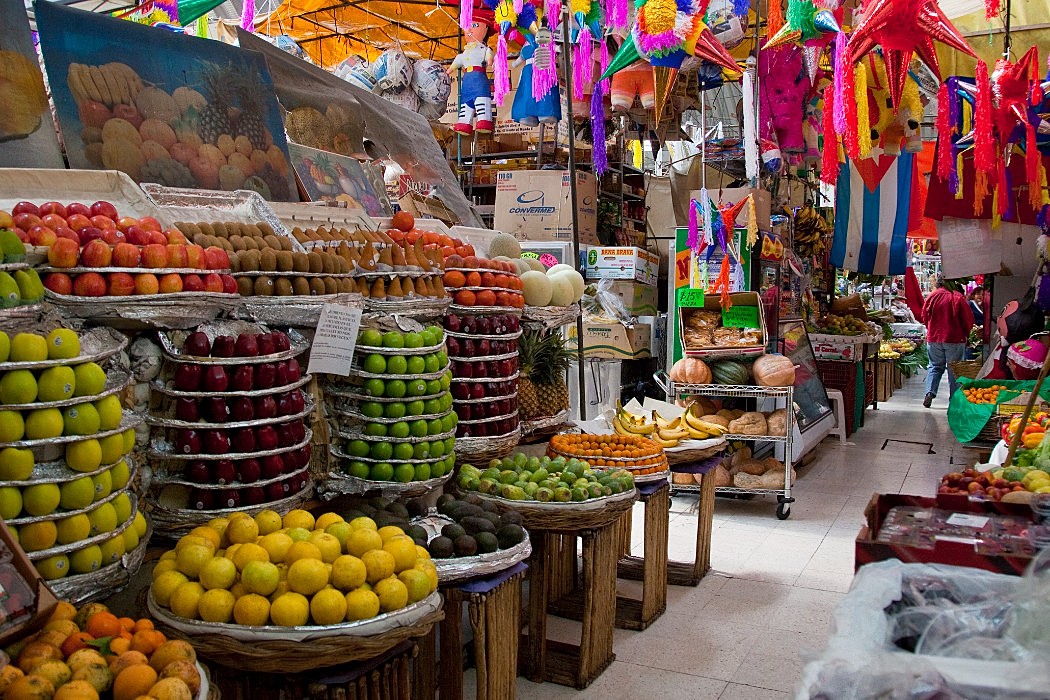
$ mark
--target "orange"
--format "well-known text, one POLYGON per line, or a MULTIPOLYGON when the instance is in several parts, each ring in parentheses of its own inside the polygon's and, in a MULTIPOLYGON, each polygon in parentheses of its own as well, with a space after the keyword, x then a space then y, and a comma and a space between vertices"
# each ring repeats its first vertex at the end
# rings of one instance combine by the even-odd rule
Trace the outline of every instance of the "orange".
POLYGON ((496 277, 493 273, 489 272, 485 272, 480 275, 480 286, 487 287, 491 287, 496 286, 496 277))
POLYGON ((94 687, 86 681, 80 680, 74 680, 58 688, 52 700, 98 700, 99 696, 94 687))
POLYGON ((192 646, 187 642, 180 640, 169 640, 161 645, 153 654, 149 662, 152 667, 157 670, 162 670, 172 662, 180 660, 187 660, 196 663, 196 655, 192 646))
POLYGON ((157 681, 158 677, 157 673, 151 666, 144 664, 135 664, 122 670, 116 677, 113 684, 113 700, 133 700, 139 696, 149 694, 150 690, 157 681))
POLYGON ((186 660, 179 660, 169 664, 160 672, 160 679, 171 678, 179 678, 188 686, 194 698, 199 691, 201 683, 201 678, 196 666, 193 662, 186 660))
POLYGON ((113 656, 118 656, 130 650, 130 639, 122 636, 111 638, 110 643, 110 651, 113 656))
POLYGON ((131 650, 138 651, 148 656, 158 649, 166 640, 164 634, 157 630, 146 630, 135 632, 131 640, 131 650))
POLYGON ((496 305, 497 295, 496 293, 490 290, 483 290, 476 293, 475 300, 476 305, 483 306, 492 306, 496 305))
POLYGON ((127 617, 120 617, 119 621, 123 629, 127 631, 134 631, 136 622, 132 619, 127 617))
POLYGON ((15 666, 11 665, 7 665, 0 669, 0 697, 6 688, 15 681, 24 676, 23 672, 15 666))
POLYGON ((405 232, 411 231, 415 226, 415 217, 410 213, 402 210, 395 213, 391 220, 391 226, 405 232))
POLYGON ((70 657, 77 651, 81 649, 88 648, 87 642, 92 641, 93 637, 89 634, 85 632, 78 632, 69 636, 61 646, 61 651, 66 658, 70 657))
POLYGON ((466 279, 463 273, 459 271, 453 270, 445 273, 442 280, 444 285, 451 288, 461 287, 466 284, 466 279))
POLYGON ((149 661, 145 655, 137 651, 125 651, 110 661, 109 666, 110 670, 115 676, 119 675, 124 669, 137 665, 148 665, 149 661))
POLYGON ((475 294, 472 291, 466 290, 457 291, 454 297, 454 302, 462 306, 474 306, 476 302, 475 294))
POLYGON ((141 631, 145 629, 155 629, 154 623, 149 619, 143 618, 136 621, 135 626, 133 631, 136 632, 141 631))
POLYGON ((481 274, 475 271, 467 273, 466 278, 467 286, 478 287, 476 286, 481 286, 481 274))
POLYGON ((123 629, 120 621, 114 614, 108 612, 98 612, 88 618, 84 630, 97 639, 103 637, 118 636, 123 629))

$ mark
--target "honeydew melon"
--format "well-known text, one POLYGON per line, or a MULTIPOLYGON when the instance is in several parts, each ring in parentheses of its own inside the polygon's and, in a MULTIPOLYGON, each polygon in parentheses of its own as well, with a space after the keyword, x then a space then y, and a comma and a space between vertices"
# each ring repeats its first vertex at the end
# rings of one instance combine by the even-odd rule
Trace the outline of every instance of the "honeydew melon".
POLYGON ((550 305, 553 292, 553 287, 552 280, 542 273, 534 270, 530 270, 521 274, 521 278, 525 303, 530 306, 542 307, 550 305))

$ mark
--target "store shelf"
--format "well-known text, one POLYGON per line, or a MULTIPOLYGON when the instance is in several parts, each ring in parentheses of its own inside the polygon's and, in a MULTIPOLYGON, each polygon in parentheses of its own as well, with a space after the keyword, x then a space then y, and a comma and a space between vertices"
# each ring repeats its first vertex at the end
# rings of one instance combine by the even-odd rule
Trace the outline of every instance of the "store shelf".
POLYGON ((745 441, 785 443, 790 439, 786 436, 753 435, 739 434, 733 434, 727 433, 722 436, 728 441, 734 440, 739 441, 745 441))
POLYGON ((671 384, 673 389, 677 394, 688 394, 700 396, 713 396, 746 398, 769 397, 786 397, 791 394, 793 387, 772 387, 745 385, 721 385, 676 383, 671 384))
POLYGON ((514 151, 485 154, 476 154, 462 157, 461 162, 468 163, 475 161, 482 160, 486 161, 491 160, 506 159, 526 157, 537 157, 538 151, 534 149, 525 151, 514 151))

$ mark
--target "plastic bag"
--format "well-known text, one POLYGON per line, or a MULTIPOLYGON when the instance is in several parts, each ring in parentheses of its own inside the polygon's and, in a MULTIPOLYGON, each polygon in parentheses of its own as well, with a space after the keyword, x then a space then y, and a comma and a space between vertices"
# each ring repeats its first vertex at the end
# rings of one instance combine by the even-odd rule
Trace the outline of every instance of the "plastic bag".
POLYGON ((1033 653, 1045 659, 1050 657, 1050 547, 1035 557, 1027 568, 1018 588, 1015 605, 1012 614, 1008 637, 1033 653))
POLYGON ((633 318, 620 296, 611 291, 614 280, 602 279, 595 285, 588 285, 581 300, 581 307, 583 311, 585 320, 595 322, 606 322, 617 321, 628 326, 633 325, 633 318))

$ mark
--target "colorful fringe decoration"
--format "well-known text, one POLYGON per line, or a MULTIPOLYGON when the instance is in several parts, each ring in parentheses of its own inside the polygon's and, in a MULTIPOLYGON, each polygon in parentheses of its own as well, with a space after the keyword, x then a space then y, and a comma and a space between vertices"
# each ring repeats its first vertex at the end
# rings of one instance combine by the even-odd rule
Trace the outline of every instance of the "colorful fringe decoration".
POLYGON ((588 72, 593 75, 591 36, 590 29, 585 26, 581 32, 575 45, 573 60, 573 100, 580 100, 584 99, 584 85, 589 77, 588 72))
MULTIPOLYGON (((784 25, 784 16, 780 0, 769 0, 767 23, 767 36, 772 37, 776 35, 784 25)), ((745 14, 740 16, 747 16, 745 14)))
POLYGON ((608 25, 610 28, 618 30, 627 27, 629 19, 629 5, 628 0, 607 0, 606 9, 608 25))
POLYGON ((758 177, 759 169, 759 156, 756 123, 753 67, 749 67, 743 74, 742 83, 743 136, 744 140, 745 174, 749 180, 754 180, 758 177))
POLYGON ((1001 0, 985 0, 985 16, 987 20, 995 19, 999 14, 1001 6, 1001 0))
MULTIPOLYGON (((593 90, 590 108, 594 171, 596 175, 601 176, 608 170, 608 162, 606 144, 604 97, 610 89, 611 79, 598 80, 593 90)), ((599 39, 601 75, 607 69, 609 61, 609 53, 604 37, 599 39)))
POLYGON ((749 195, 748 202, 748 209, 747 232, 746 241, 749 248, 753 247, 758 241, 759 235, 756 206, 754 196, 749 195))
POLYGON ((460 27, 464 32, 470 28, 473 21, 473 0, 460 0, 460 14, 459 23, 460 27))
POLYGON ((978 60, 976 67, 976 93, 974 111, 974 164, 975 170, 986 173, 994 172, 996 158, 992 117, 992 102, 991 87, 987 64, 982 60, 978 60))
POLYGON ((256 13, 255 0, 244 0, 240 27, 249 32, 254 32, 255 19, 256 13))
POLYGON ((859 143, 858 138, 859 126, 857 113, 858 109, 858 102, 855 98, 855 69, 850 52, 847 51, 843 69, 843 94, 842 98, 845 104, 846 130, 844 136, 846 152, 849 158, 855 160, 859 158, 859 143))
POLYGON ((514 0, 513 6, 515 13, 521 13, 523 9, 523 0, 514 0))
POLYGON ((729 252, 727 251, 721 262, 718 275, 715 281, 711 286, 711 292, 719 292, 720 307, 724 310, 732 307, 732 302, 730 294, 730 281, 729 252))
POLYGON ((855 73, 854 93, 857 107, 857 131, 858 153, 861 159, 869 157, 871 153, 872 145, 869 111, 867 71, 862 65, 855 73))
POLYGON ((695 199, 690 199, 689 210, 687 245, 694 254, 698 254, 700 249, 698 216, 699 202, 695 199))
POLYGON ((1025 155, 1026 177, 1028 185, 1028 194, 1029 204, 1034 208, 1038 207, 1042 199, 1040 184, 1042 179, 1041 174, 1042 167, 1041 160, 1041 155, 1037 147, 1035 127, 1030 120, 1026 126, 1026 151, 1025 155))
POLYGON ((534 54, 534 60, 532 76, 532 92, 534 100, 539 101, 558 85, 557 64, 557 47, 553 42, 545 48, 539 46, 534 54), (549 59, 541 63, 538 57, 540 50, 549 52, 549 59))
POLYGON ((200 16, 196 21, 196 28, 195 33, 198 38, 208 38, 208 25, 207 14, 200 16))
MULTIPOLYGON (((750 0, 733 0, 733 11, 735 16, 740 17, 746 20, 750 7, 750 0)), ((779 4, 778 0, 773 0, 774 4, 779 4)), ((772 10, 771 6, 770 10, 772 10)))
POLYGON ((936 130, 940 135, 937 157, 936 170, 938 178, 943 180, 947 179, 953 167, 954 154, 950 136, 951 131, 949 97, 949 88, 947 83, 942 83, 939 88, 937 97, 938 109, 936 120, 936 130))
POLYGON ((560 21, 562 8, 562 3, 558 0, 544 0, 544 15, 547 21, 548 28, 553 32, 556 30, 557 26, 560 21))
POLYGON ((846 87, 845 83, 846 63, 852 59, 848 56, 847 39, 845 32, 839 32, 835 40, 833 63, 834 123, 835 134, 842 135, 846 133, 848 126, 846 116, 846 101, 845 97, 846 87))
POLYGON ((714 243, 712 214, 713 206, 709 193, 706 189, 701 189, 701 195, 700 204, 704 219, 703 222, 703 243, 707 246, 712 246, 714 243))
POLYGON ((835 114, 839 107, 837 98, 830 86, 825 88, 824 95, 823 122, 823 145, 821 167, 821 181, 833 186, 837 181, 839 168, 838 163, 838 140, 835 125, 835 114))
POLYGON ((494 97, 496 105, 502 106, 505 98, 510 89, 507 42, 506 35, 501 31, 497 41, 497 47, 493 69, 494 87, 494 97))

